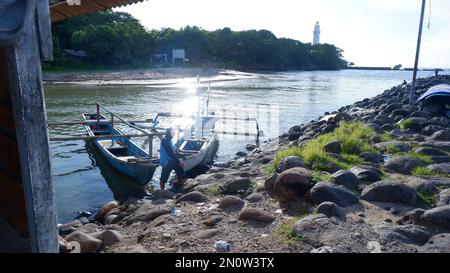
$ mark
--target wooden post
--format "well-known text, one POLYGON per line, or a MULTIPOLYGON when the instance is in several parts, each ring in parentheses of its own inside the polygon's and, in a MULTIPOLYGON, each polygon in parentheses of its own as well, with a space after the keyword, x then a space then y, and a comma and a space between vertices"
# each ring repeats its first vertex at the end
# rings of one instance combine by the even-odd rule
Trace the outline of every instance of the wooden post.
POLYGON ((21 172, 24 191, 31 248, 32 252, 59 252, 55 203, 51 172, 46 110, 44 100, 40 60, 40 52, 38 34, 36 23, 36 10, 33 11, 33 18, 24 27, 24 32, 15 45, 7 48, 8 64, 10 71, 11 94, 20 159, 21 172))
POLYGON ((149 159, 152 159, 153 157, 153 137, 151 134, 149 137, 149 159))
POLYGON ((410 92, 409 104, 413 104, 413 95, 415 91, 416 82, 418 66, 420 52, 422 33, 424 17, 425 10, 426 0, 422 0, 422 6, 421 13, 419 30, 418 37, 416 52, 415 61, 412 84, 410 92))

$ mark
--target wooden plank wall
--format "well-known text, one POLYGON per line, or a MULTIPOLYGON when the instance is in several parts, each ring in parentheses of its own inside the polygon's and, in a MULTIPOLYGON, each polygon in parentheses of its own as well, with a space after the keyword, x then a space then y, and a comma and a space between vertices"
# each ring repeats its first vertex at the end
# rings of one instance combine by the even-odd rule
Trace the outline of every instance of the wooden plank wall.
POLYGON ((0 45, 0 214, 12 225, 17 228, 24 238, 28 236, 27 225, 27 219, 24 196, 24 190, 22 185, 18 146, 17 144, 13 113, 11 102, 8 69, 5 48, 0 45))

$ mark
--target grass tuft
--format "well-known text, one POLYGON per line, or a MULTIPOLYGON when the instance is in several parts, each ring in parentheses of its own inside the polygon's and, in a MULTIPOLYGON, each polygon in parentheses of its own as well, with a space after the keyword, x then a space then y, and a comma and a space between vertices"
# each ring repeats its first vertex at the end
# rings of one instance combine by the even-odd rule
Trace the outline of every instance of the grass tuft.
POLYGON ((305 213, 299 216, 295 217, 294 217, 281 225, 275 232, 283 242, 289 245, 291 245, 300 242, 304 239, 303 236, 296 234, 293 229, 294 224, 308 215, 309 214, 305 213))
POLYGON ((433 207, 436 203, 438 199, 438 195, 435 193, 429 193, 421 192, 417 192, 418 198, 418 207, 424 208, 428 208, 433 207))
POLYGON ((450 175, 438 172, 433 171, 428 169, 425 167, 418 167, 412 171, 412 175, 415 176, 430 176, 441 177, 450 178, 450 175))
POLYGON ((333 178, 332 175, 326 172, 323 172, 316 171, 312 172, 312 179, 314 183, 315 184, 321 182, 331 182, 332 178, 333 178))
POLYGON ((334 132, 322 135, 309 142, 303 147, 292 147, 278 152, 272 164, 267 170, 269 172, 273 172, 281 160, 289 156, 297 156, 303 159, 305 163, 313 167, 313 169, 320 171, 330 171, 334 165, 346 170, 353 165, 361 164, 363 161, 358 155, 363 152, 375 152, 376 150, 372 144, 372 140, 376 135, 375 131, 369 127, 359 122, 353 122, 351 123, 342 123, 334 132), (327 154, 324 150, 324 146, 333 141, 342 141, 342 150, 341 155, 344 160, 342 161, 327 154))

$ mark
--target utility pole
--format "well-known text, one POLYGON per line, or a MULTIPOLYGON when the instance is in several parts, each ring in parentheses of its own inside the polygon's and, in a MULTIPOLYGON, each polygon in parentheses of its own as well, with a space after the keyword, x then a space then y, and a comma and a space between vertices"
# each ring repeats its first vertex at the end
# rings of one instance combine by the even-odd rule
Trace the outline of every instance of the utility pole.
POLYGON ((415 62, 412 85, 410 92, 410 96, 409 103, 413 105, 413 95, 415 91, 417 74, 418 66, 420 51, 421 42, 423 25, 425 9, 426 4, 426 0, 422 0, 422 5, 420 21, 419 31, 417 44, 415 62))

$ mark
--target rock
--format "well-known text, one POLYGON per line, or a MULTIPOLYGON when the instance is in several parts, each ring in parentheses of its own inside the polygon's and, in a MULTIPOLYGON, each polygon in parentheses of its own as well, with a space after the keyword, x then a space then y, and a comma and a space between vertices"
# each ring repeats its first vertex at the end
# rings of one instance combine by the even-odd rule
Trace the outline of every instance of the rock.
POLYGON ((418 111, 413 113, 412 112, 411 117, 415 117, 422 118, 431 119, 433 116, 433 114, 429 112, 425 111, 418 111))
POLYGON ((430 138, 431 140, 440 141, 450 141, 450 130, 442 130, 434 133, 430 138))
POLYGON ((76 231, 64 238, 68 242, 77 242, 79 245, 81 254, 82 253, 94 253, 98 251, 102 244, 102 241, 78 231, 76 231))
POLYGON ((246 157, 248 154, 244 152, 240 151, 236 153, 236 156, 239 157, 246 157))
POLYGON ((267 193, 271 196, 274 196, 275 194, 275 182, 278 177, 278 175, 277 173, 273 173, 270 177, 265 180, 264 184, 264 188, 267 193))
POLYGON ((152 194, 152 198, 153 200, 164 199, 174 199, 174 198, 176 195, 177 194, 169 190, 165 190, 157 189, 152 194))
POLYGON ((441 191, 439 195, 439 199, 437 205, 440 206, 445 206, 450 205, 450 189, 446 189, 442 191, 441 191))
POLYGON ((58 235, 59 252, 62 253, 67 253, 73 250, 72 247, 69 242, 66 241, 63 237, 59 236, 58 235))
POLYGON ((413 189, 409 187, 404 184, 392 181, 381 181, 370 185, 366 187, 363 191, 361 195, 361 199, 368 201, 382 202, 391 203, 398 203, 413 206, 417 203, 417 193, 413 189))
POLYGON ((417 153, 430 156, 447 156, 447 153, 446 153, 441 150, 434 148, 425 147, 421 147, 414 150, 417 153))
POLYGON ((450 230, 450 205, 446 205, 448 206, 442 206, 434 208, 430 210, 425 211, 425 213, 421 216, 419 220, 419 224, 424 226, 441 229, 442 230, 450 230))
POLYGON ((173 207, 169 205, 159 205, 155 206, 150 202, 146 202, 138 208, 134 213, 127 218, 127 223, 130 224, 140 221, 151 221, 160 216, 166 214, 170 214, 171 211, 173 207))
POLYGON ((235 179, 226 183, 225 184, 223 187, 223 191, 228 194, 235 194, 239 193, 244 192, 251 186, 251 180, 247 178, 238 178, 240 179, 235 179))
POLYGON ((358 189, 359 181, 359 180, 355 174, 347 170, 342 170, 337 172, 332 175, 332 182, 338 185, 342 185, 350 189, 358 189))
POLYGON ((252 151, 256 149, 256 145, 254 144, 246 144, 245 147, 247 151, 252 151))
POLYGON ((437 189, 434 184, 430 181, 416 177, 411 179, 405 184, 418 192, 431 193, 433 193, 437 191, 437 189))
POLYGON ((219 230, 217 229, 210 229, 206 230, 202 230, 195 232, 194 236, 201 239, 208 239, 214 237, 219 234, 219 230))
POLYGON ((381 127, 382 129, 383 130, 388 132, 396 128, 393 124, 385 124, 381 127))
POLYGON ((431 158, 432 162, 437 164, 446 163, 450 163, 450 156, 431 156, 431 158))
POLYGON ((222 209, 225 209, 231 207, 240 207, 244 206, 245 203, 246 202, 239 197, 235 196, 224 196, 220 201, 218 207, 222 209))
POLYGON ((119 205, 117 201, 110 201, 103 205, 97 213, 95 217, 95 218, 98 222, 103 223, 104 219, 109 211, 113 209, 118 207, 119 205))
POLYGON ((411 174, 411 173, 415 168, 426 165, 422 162, 422 161, 416 158, 412 157, 404 156, 399 156, 401 157, 397 157, 389 159, 384 165, 385 168, 402 174, 411 174))
POLYGON ((410 151, 411 147, 407 144, 403 142, 399 141, 390 141, 388 142, 383 142, 375 144, 376 145, 374 146, 383 151, 387 151, 388 149, 393 148, 399 151, 400 152, 406 152, 410 151))
POLYGON ((335 153, 339 154, 342 150, 342 141, 334 141, 327 143, 323 148, 325 152, 331 153, 335 153))
POLYGON ((349 170, 356 175, 359 180, 360 181, 366 183, 371 183, 375 182, 380 181, 382 173, 379 169, 367 167, 354 167, 349 170))
POLYGON ((381 126, 385 124, 393 123, 394 121, 393 119, 386 115, 382 114, 378 114, 374 119, 374 121, 380 125, 381 126))
POLYGON ((340 253, 339 249, 336 249, 332 247, 328 246, 322 246, 324 247, 317 248, 312 250, 310 253, 317 254, 336 253, 340 253))
POLYGON ((259 209, 253 208, 247 208, 243 210, 240 212, 238 219, 242 221, 253 221, 266 223, 270 223, 274 221, 275 221, 275 217, 271 215, 270 215, 266 212, 259 209))
POLYGON ((426 244, 419 248, 419 253, 450 253, 450 233, 444 233, 433 236, 430 239, 426 244))
POLYGON ((431 237, 427 243, 418 249, 419 254, 420 253, 441 253, 439 254, 446 253, 450 253, 450 234, 448 233, 442 233, 444 234, 439 234, 432 237, 431 237))
POLYGON ((322 202, 317 208, 316 212, 319 214, 323 214, 327 216, 328 217, 334 217, 338 218, 343 216, 344 213, 342 208, 337 205, 336 203, 330 202, 322 202))
POLYGON ((359 155, 360 159, 361 157, 364 161, 365 162, 370 163, 379 164, 384 162, 384 156, 380 154, 376 153, 368 152, 364 152, 359 155))
POLYGON ((104 224, 107 225, 112 223, 117 217, 117 215, 115 214, 111 214, 107 216, 104 220, 104 224))
POLYGON ((90 224, 85 224, 76 230, 86 234, 94 233, 98 231, 100 227, 97 224, 93 223, 88 223, 90 224))
POLYGON ((90 223, 89 219, 85 217, 80 217, 79 220, 83 225, 90 223))
POLYGON ((253 193, 251 194, 245 198, 245 200, 251 203, 257 203, 263 200, 264 198, 264 196, 260 193, 253 193))
POLYGON ((216 225, 218 223, 223 220, 223 216, 213 215, 208 218, 208 219, 203 222, 204 225, 208 227, 212 227, 216 225))
POLYGON ((423 209, 415 209, 405 213, 405 214, 399 221, 398 219, 398 223, 402 225, 408 224, 412 224, 415 225, 419 223, 419 220, 421 216, 425 213, 425 210, 423 209))
POLYGON ((189 202, 200 203, 205 202, 209 199, 205 195, 197 191, 192 191, 194 192, 190 192, 184 195, 183 195, 177 199, 176 198, 176 203, 185 202, 189 202))
POLYGON ((279 174, 285 171, 290 169, 300 167, 300 168, 304 168, 308 167, 306 165, 302 159, 296 156, 290 156, 286 158, 285 158, 282 160, 280 162, 277 166, 275 172, 279 174))
POLYGON ((295 168, 282 172, 275 181, 274 188, 275 197, 282 203, 286 203, 297 199, 305 195, 313 185, 312 176, 309 170, 302 168, 295 168))
POLYGON ((75 230, 83 225, 80 220, 74 220, 74 221, 60 225, 58 227, 58 233, 63 236, 67 235, 75 231, 75 230))
POLYGON ((119 231, 115 230, 107 230, 99 232, 89 235, 92 236, 94 238, 102 241, 103 245, 108 246, 114 245, 115 244, 123 240, 123 237, 119 231))
POLYGON ((435 164, 427 166, 427 169, 433 172, 436 172, 442 174, 450 174, 450 163, 442 163, 440 164, 435 164))
POLYGON ((426 136, 430 136, 437 132, 438 131, 444 130, 445 128, 441 126, 434 125, 430 125, 425 127, 420 132, 426 136))
POLYGON ((422 245, 426 243, 433 234, 434 233, 427 228, 422 226, 414 225, 410 225, 394 226, 388 225, 390 226, 377 226, 376 229, 377 232, 382 234, 386 241, 397 241, 402 243, 409 244, 422 245))
POLYGON ((407 125, 407 129, 418 131, 422 130, 424 127, 428 125, 428 120, 427 118, 417 117, 414 117, 406 119, 405 124, 407 125))
POLYGON ((406 117, 410 114, 410 112, 404 109, 398 109, 396 110, 395 110, 391 113, 395 116, 406 117))
POLYGON ((309 196, 312 201, 318 204, 328 201, 333 202, 342 207, 346 207, 358 203, 358 197, 352 192, 343 186, 335 186, 332 184, 320 182, 315 185, 310 191, 309 196))
POLYGON ((148 253, 148 252, 142 245, 138 244, 134 245, 128 246, 124 246, 113 249, 112 253, 148 253))

